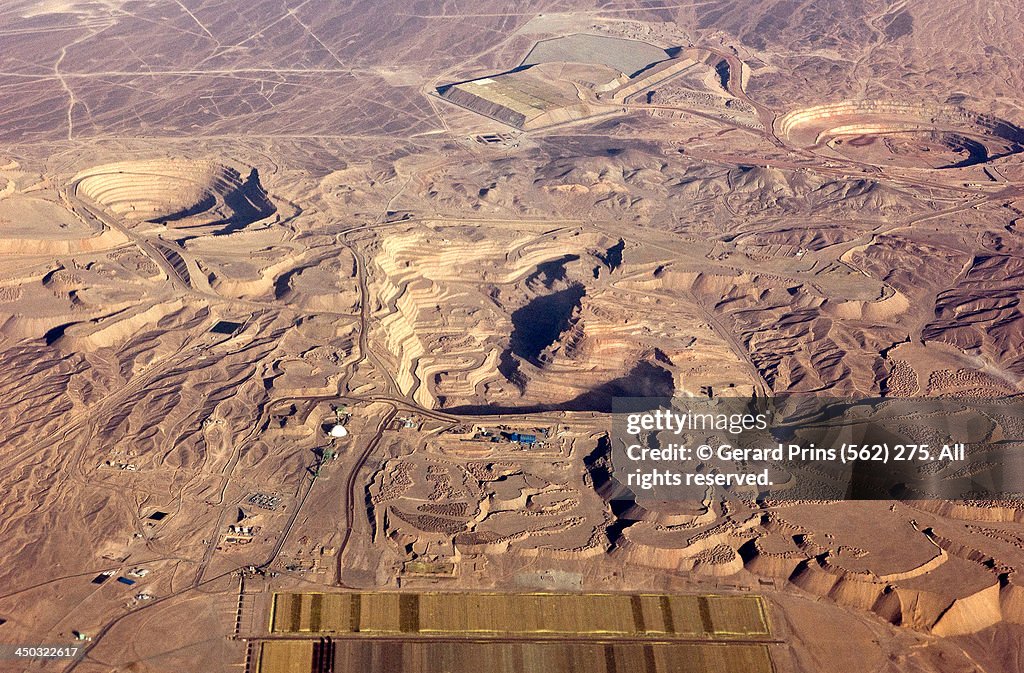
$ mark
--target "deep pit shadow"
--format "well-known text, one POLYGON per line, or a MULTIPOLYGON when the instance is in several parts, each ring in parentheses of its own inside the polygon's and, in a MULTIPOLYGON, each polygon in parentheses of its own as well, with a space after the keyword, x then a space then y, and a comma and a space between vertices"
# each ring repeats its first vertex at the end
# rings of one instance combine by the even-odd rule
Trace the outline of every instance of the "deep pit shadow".
MULTIPOLYGON (((270 216, 276 212, 276 207, 269 198, 260 181, 258 170, 254 167, 238 188, 230 190, 222 196, 224 203, 232 215, 209 223, 207 226, 221 226, 212 235, 224 235, 237 231, 252 223, 270 216)), ((206 194, 204 198, 190 207, 175 213, 148 220, 158 224, 167 224, 197 216, 216 208, 217 200, 215 194, 206 194)), ((237 177, 237 173, 232 169, 231 173, 237 177)))
POLYGON ((579 309, 586 292, 583 284, 574 284, 564 289, 537 297, 521 308, 513 312, 511 316, 513 328, 510 338, 509 350, 517 356, 538 365, 540 356, 543 351, 556 342, 561 334, 570 327, 573 314, 579 309))

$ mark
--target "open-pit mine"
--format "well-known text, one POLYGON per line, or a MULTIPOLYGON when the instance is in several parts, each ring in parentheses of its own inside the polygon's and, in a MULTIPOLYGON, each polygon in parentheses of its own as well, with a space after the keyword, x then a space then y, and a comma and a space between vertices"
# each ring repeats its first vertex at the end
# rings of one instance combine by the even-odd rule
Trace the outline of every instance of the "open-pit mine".
MULTIPOLYGON (((981 490, 981 476, 928 461, 919 470, 932 481, 977 479, 979 488, 957 499, 907 499, 900 490, 842 502, 823 495, 827 472, 772 465, 786 498, 769 497, 755 486, 674 501, 624 491, 613 461, 612 413, 621 397, 764 401, 770 398, 931 398, 1017 402, 1024 390, 1024 15, 1020 2, 879 1, 765 2, 754 0, 572 2, 247 0, 11 0, 0 4, 0 671, 10 672, 423 673, 1019 673, 1024 656, 1024 512, 1020 492, 981 490)), ((1024 454, 1024 413, 960 422, 999 454, 971 453, 978 470, 1024 454)))

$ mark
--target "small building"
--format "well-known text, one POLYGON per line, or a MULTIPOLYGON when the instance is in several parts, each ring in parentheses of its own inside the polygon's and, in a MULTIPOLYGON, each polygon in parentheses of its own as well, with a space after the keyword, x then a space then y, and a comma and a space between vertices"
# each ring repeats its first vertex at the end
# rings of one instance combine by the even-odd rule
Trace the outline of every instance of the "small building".
POLYGON ((534 445, 537 441, 537 435, 514 432, 509 435, 510 441, 528 445, 534 445))

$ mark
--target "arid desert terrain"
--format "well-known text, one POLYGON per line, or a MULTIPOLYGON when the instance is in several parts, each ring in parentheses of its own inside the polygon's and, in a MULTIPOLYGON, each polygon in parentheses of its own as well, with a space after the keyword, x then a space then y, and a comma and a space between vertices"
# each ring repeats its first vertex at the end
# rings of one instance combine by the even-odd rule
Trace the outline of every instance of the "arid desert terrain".
MULTIPOLYGON (((0 671, 290 673, 368 671, 598 671, 602 673, 1017 673, 1024 667, 1024 507, 1019 500, 775 500, 707 497, 703 502, 613 502, 606 491, 609 414, 615 396, 1015 398, 1024 390, 1024 8, 1014 0, 611 0, 605 1, 5 0, 0 17, 0 671), (13 656, 13 645, 75 645, 79 657, 45 660, 13 656)), ((999 442, 1024 456, 1024 423, 999 428, 999 442)))

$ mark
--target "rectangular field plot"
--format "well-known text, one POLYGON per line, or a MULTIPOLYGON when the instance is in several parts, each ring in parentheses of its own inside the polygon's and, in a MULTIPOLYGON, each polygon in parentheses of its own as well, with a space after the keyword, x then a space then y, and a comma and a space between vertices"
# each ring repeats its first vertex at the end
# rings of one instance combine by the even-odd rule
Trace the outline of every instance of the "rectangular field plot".
POLYGON ((759 601, 755 610, 746 596, 727 596, 722 595, 702 597, 707 610, 707 617, 710 628, 710 632, 717 636, 742 636, 746 637, 768 634, 767 620, 765 615, 763 602, 759 601))
POLYGON ((303 648, 295 647, 296 641, 270 641, 262 644, 258 673, 317 673, 323 670, 332 670, 336 673, 364 673, 368 671, 414 673, 508 673, 538 672, 553 673, 584 671, 591 673, 772 673, 773 669, 767 644, 741 643, 648 643, 556 642, 519 642, 513 643, 347 639, 332 642, 333 668, 328 668, 314 650, 313 641, 302 641, 303 648))
POLYGON ((424 593, 368 592, 364 593, 275 593, 271 621, 272 633, 351 635, 383 635, 531 637, 564 636, 607 638, 632 637, 727 640, 731 638, 767 638, 770 634, 762 599, 758 596, 733 596, 519 593, 424 593))
POLYGON ((420 632, 448 634, 567 634, 630 635, 637 632, 628 595, 617 595, 497 594, 423 594, 419 601, 420 632))
POLYGON ((312 658, 314 641, 310 640, 302 641, 275 641, 263 643, 260 650, 260 663, 259 670, 263 673, 310 673, 312 668, 312 658))

